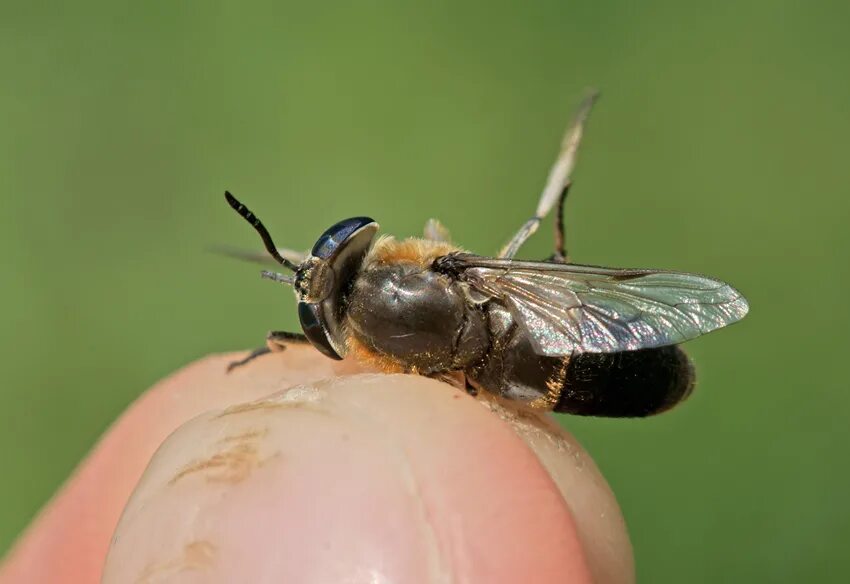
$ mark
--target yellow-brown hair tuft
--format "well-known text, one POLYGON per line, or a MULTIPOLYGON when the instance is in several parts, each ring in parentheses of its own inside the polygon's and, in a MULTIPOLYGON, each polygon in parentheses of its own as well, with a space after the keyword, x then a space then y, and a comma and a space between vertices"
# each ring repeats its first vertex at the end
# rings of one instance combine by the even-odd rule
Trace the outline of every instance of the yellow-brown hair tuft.
POLYGON ((347 343, 348 355, 352 357, 357 361, 371 367, 387 373, 412 373, 409 367, 405 367, 400 361, 389 356, 380 353, 368 347, 353 335, 349 334, 347 337, 347 343))
POLYGON ((402 240, 397 240, 390 236, 384 236, 377 241, 370 252, 367 262, 371 260, 380 263, 410 262, 421 266, 425 268, 431 265, 435 259, 453 252, 461 251, 459 248, 449 243, 416 238, 410 238, 402 240))

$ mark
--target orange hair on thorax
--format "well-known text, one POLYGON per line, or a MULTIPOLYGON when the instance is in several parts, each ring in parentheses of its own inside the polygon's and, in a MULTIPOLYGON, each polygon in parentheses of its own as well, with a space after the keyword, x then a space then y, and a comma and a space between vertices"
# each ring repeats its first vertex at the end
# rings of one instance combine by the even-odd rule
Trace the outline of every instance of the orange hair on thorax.
POLYGON ((417 264, 424 268, 430 266, 436 258, 461 250, 457 247, 449 243, 416 238, 410 238, 398 240, 390 236, 384 236, 377 240, 367 257, 366 264, 372 261, 384 264, 388 263, 407 262, 417 264))
POLYGON ((349 334, 346 339, 348 354, 356 361, 370 367, 386 373, 416 373, 406 366, 396 359, 378 352, 367 346, 354 335, 349 334))

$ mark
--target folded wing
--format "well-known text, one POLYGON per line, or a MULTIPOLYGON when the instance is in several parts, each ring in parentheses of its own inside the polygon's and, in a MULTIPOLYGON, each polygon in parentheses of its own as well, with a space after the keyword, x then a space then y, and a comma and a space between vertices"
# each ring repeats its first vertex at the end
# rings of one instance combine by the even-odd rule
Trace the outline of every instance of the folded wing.
POLYGON ((648 270, 622 270, 571 264, 501 260, 462 254, 456 259, 463 268, 459 273, 461 278, 482 293, 501 300, 511 311, 516 321, 527 330, 538 354, 556 356, 575 352, 608 353, 666 346, 683 342, 740 320, 748 312, 748 304, 742 295, 732 287, 720 281, 694 274, 648 270))

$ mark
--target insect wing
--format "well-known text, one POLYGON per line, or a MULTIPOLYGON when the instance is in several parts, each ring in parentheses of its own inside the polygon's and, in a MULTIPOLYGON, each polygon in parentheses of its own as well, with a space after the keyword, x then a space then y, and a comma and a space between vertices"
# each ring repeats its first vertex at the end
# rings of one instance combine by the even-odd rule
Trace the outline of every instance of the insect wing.
POLYGON ((527 330, 538 354, 554 356, 566 355, 576 352, 607 353, 659 347, 683 342, 740 320, 748 310, 747 302, 740 293, 725 283, 694 274, 648 270, 620 270, 581 265, 482 259, 478 262, 469 259, 460 277, 478 290, 505 303, 518 323, 527 330))
MULTIPOLYGON (((239 260, 271 266, 279 266, 280 264, 271 257, 267 251, 256 251, 221 245, 215 245, 208 248, 211 252, 239 260)), ((286 248, 277 247, 277 252, 283 257, 297 265, 301 263, 309 254, 306 252, 300 252, 286 248)))

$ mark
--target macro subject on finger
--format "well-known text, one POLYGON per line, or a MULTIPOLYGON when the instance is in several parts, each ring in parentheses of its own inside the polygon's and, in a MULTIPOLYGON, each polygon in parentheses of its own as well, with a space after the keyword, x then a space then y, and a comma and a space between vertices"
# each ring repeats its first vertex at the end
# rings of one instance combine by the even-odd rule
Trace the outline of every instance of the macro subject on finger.
POLYGON ((482 395, 478 403, 452 386, 414 376, 367 376, 349 361, 330 361, 308 347, 293 346, 281 353, 255 360, 250 367, 226 373, 235 353, 208 358, 184 368, 145 393, 114 425, 18 543, 0 570, 0 582, 36 582, 75 583, 100 581, 108 546, 106 581, 231 581, 234 568, 244 576, 265 570, 274 574, 300 572, 299 583, 348 565, 347 583, 395 570, 408 582, 428 581, 432 563, 457 576, 463 569, 480 578, 498 567, 504 579, 520 573, 531 579, 581 582, 589 572, 597 583, 626 583, 634 581, 631 547, 616 500, 592 460, 575 440, 550 420, 524 414, 482 395), (281 555, 281 538, 295 539, 284 572, 274 572, 281 555), (486 546, 462 563, 456 555, 477 544, 486 546), (381 503, 368 517, 362 516, 364 505, 378 497, 381 503), (439 546, 422 526, 425 521, 440 533, 439 546), (465 537, 450 537, 458 520, 462 518, 465 537), (501 540, 512 539, 513 554, 506 557, 501 540), (333 536, 334 547, 307 544, 333 536), (324 550, 332 560, 315 561, 324 550), (395 528, 387 532, 387 521, 395 518, 395 528), (319 523, 311 513, 330 516, 319 523))
POLYGON ((302 332, 271 331, 264 346, 227 365, 228 373, 252 367, 261 356, 308 344, 330 360, 348 359, 386 373, 408 373, 451 382, 470 394, 507 403, 510 410, 533 416, 546 411, 604 417, 643 417, 664 412, 689 396, 694 384, 694 367, 679 344, 741 320, 748 311, 748 303, 738 291, 720 280, 695 274, 653 269, 611 268, 573 263, 566 251, 563 214, 578 149, 596 93, 586 98, 566 133, 533 217, 524 223, 496 257, 479 256, 452 244, 448 230, 434 220, 426 223, 425 238, 376 237, 379 225, 366 215, 342 220, 324 231, 307 254, 301 255, 279 249, 261 220, 229 191, 224 194, 229 205, 258 231, 270 259, 292 274, 264 270, 261 276, 294 289, 302 332), (515 255, 556 205, 555 249, 551 257, 541 261, 518 260, 515 255))
MULTIPOLYGON (((170 413, 169 433, 136 486, 113 537, 103 580, 109 582, 178 577, 186 581, 263 581, 270 576, 298 582, 441 581, 630 582, 633 578, 630 549, 619 512, 602 478, 580 448, 543 416, 548 412, 619 418, 648 416, 664 412, 689 397, 694 384, 694 366, 679 344, 741 320, 749 309, 743 295, 722 280, 690 273, 653 269, 614 268, 574 263, 567 252, 563 214, 579 146, 596 93, 589 95, 569 125, 535 211, 494 257, 479 255, 455 245, 445 226, 428 221, 424 238, 377 237, 378 224, 366 215, 345 219, 326 229, 306 255, 278 247, 260 219, 229 191, 224 194, 229 205, 258 231, 270 260, 290 273, 262 270, 262 277, 294 289, 301 332, 272 330, 262 347, 217 366, 219 379, 243 379, 263 366, 295 366, 306 351, 345 368, 378 372, 365 377, 286 376, 286 384, 261 382, 269 392, 253 402, 244 400, 256 387, 218 403, 206 397, 197 403, 194 420, 170 413), (541 261, 516 259, 523 245, 557 206, 553 253, 541 261), (593 468, 576 481, 575 468, 593 468), (558 444, 555 455, 542 444, 558 444), (571 450, 578 458, 558 460, 571 450)), ((43 527, 37 527, 11 565, 42 557, 43 527)), ((52 522, 74 508, 56 506, 41 524, 52 522)), ((139 464, 123 477, 133 485, 142 469, 139 464)), ((115 504, 100 526, 117 521, 115 504)), ((111 498, 123 508, 126 492, 111 498)), ((162 435, 144 442, 159 447, 162 435)), ((191 382, 181 389, 198 392, 191 382)))
POLYGON ((448 231, 435 222, 426 223, 425 238, 376 237, 379 225, 366 215, 342 220, 325 230, 305 257, 284 257, 261 220, 229 191, 224 194, 229 205, 258 231, 270 258, 293 275, 264 270, 261 276, 294 289, 302 333, 275 331, 268 334, 265 345, 230 367, 247 367, 254 358, 294 343, 308 343, 333 360, 348 357, 387 372, 403 372, 443 378, 457 373, 470 393, 486 392, 533 410, 610 417, 641 417, 663 412, 685 399, 694 387, 694 368, 679 344, 741 320, 748 312, 748 303, 738 291, 720 280, 696 274, 654 269, 611 268, 573 263, 566 252, 563 212, 578 151, 589 113, 598 96, 594 91, 583 101, 565 134, 533 217, 524 223, 495 258, 470 253, 451 243, 448 231), (552 209, 558 207, 553 255, 545 261, 521 261, 514 257, 552 209))

